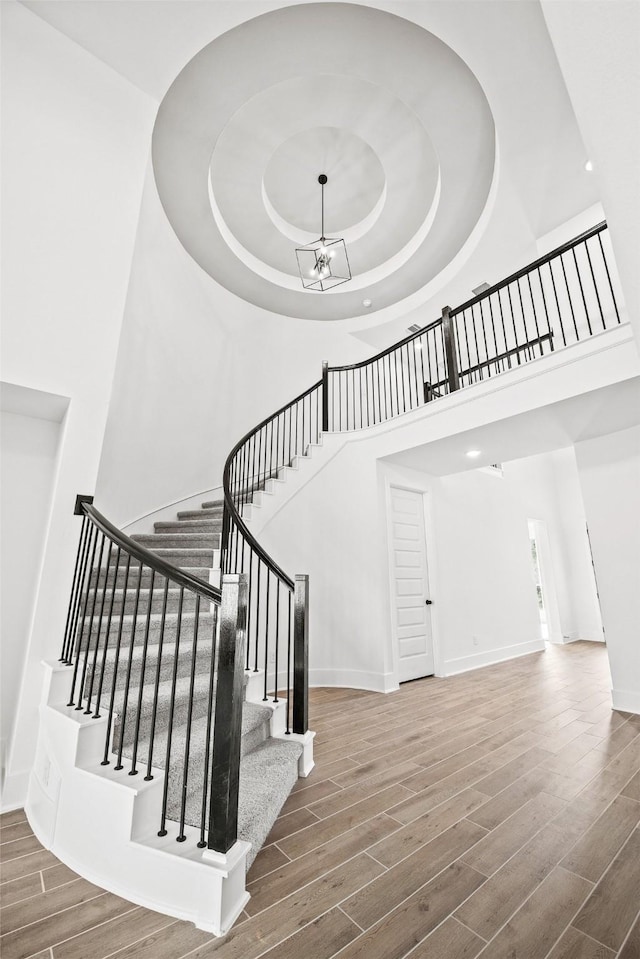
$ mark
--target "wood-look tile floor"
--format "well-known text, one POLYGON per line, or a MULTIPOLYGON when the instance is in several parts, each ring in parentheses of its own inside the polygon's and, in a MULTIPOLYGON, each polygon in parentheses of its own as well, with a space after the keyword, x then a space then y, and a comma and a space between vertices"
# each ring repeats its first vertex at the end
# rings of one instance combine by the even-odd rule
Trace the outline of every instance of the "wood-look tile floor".
POLYGON ((331 959, 403 959, 640 959, 640 717, 611 711, 606 650, 598 644, 575 643, 447 680, 429 679, 407 684, 390 696, 343 689, 313 690, 311 712, 317 765, 308 779, 299 782, 248 875, 248 909, 225 939, 217 940, 190 925, 133 905, 77 876, 38 843, 20 811, 1 817, 2 897, 0 953, 4 959, 183 959, 259 959, 331 959))

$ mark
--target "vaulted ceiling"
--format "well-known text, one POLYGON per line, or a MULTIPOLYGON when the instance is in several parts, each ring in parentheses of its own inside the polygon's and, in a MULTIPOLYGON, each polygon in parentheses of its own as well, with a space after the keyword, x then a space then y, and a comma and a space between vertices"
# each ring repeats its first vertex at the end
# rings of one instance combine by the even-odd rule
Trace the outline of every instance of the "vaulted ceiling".
POLYGON ((477 246, 491 217, 503 217, 505 247, 511 243, 513 224, 525 221, 534 239, 597 202, 595 186, 584 169, 584 148, 537 0, 458 2, 299 3, 287 4, 229 0, 194 2, 142 0, 57 0, 23 0, 24 4, 159 101, 152 156, 158 193, 171 225, 185 249, 215 281, 245 300, 276 313, 312 320, 386 319, 390 310, 414 307, 477 246), (302 290, 294 247, 320 235, 320 172, 330 177, 325 192, 327 234, 345 237, 354 279, 328 294, 302 290))

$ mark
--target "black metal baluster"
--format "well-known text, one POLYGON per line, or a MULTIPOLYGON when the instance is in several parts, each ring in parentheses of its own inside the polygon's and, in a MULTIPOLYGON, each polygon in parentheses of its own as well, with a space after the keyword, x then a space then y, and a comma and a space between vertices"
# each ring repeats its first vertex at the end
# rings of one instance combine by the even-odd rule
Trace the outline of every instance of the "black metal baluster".
MULTIPOLYGON (((205 753, 203 769, 203 783, 201 805, 200 839, 197 844, 198 848, 204 848, 207 844, 205 837, 207 810, 209 798, 209 767, 211 752, 211 735, 214 705, 214 691, 217 626, 217 606, 213 605, 213 612, 214 619, 213 626, 213 638, 210 665, 209 684, 207 706, 207 720, 205 738, 205 753)), ((247 644, 247 661, 248 659, 248 642, 247 644)))
POLYGON ((271 573, 267 567, 265 610, 265 629, 264 633, 265 637, 264 650, 264 690, 263 701, 267 701, 268 697, 267 693, 268 689, 268 664, 269 642, 269 622, 270 600, 270 583, 271 573))
POLYGON ((246 659, 246 669, 249 670, 250 666, 250 637, 251 633, 250 629, 251 625, 251 616, 252 606, 251 602, 252 596, 252 586, 253 564, 254 552, 253 548, 250 548, 248 583, 247 625, 246 659))
POLYGON ((113 719, 116 688, 116 679, 118 674, 124 619, 124 599, 128 591, 131 563, 131 555, 127 553, 127 559, 125 571, 123 591, 123 606, 120 616, 112 674, 112 678, 105 744, 105 749, 101 765, 109 765, 110 761, 108 757, 113 719))
POLYGON ((91 565, 88 561, 90 546, 90 540, 93 529, 93 525, 85 513, 85 518, 87 525, 85 539, 81 561, 80 570, 80 579, 76 593, 76 601, 73 612, 69 631, 68 640, 66 644, 66 655, 63 661, 64 665, 72 665, 74 660, 74 644, 77 633, 80 610, 82 606, 82 599, 85 587, 85 583, 90 584, 92 574, 91 565))
POLYGON ((140 727, 142 712, 142 706, 148 649, 148 645, 152 610, 154 585, 155 583, 155 570, 152 569, 150 582, 147 615, 146 619, 141 662, 138 698, 134 736, 132 762, 131 769, 128 774, 129 776, 137 775, 137 771, 136 767, 140 727))
MULTIPOLYGON (((497 338, 494 318, 492 305, 491 300, 491 296, 487 297, 487 302, 489 309, 490 318, 494 342, 496 360, 500 353, 497 342, 497 338)), ((496 363, 496 373, 500 371, 496 363)))
POLYGON ((582 299, 583 302, 589 335, 593 333, 590 320, 589 313, 584 292, 580 270, 577 259, 575 247, 572 247, 572 252, 582 299))
POLYGON ((540 333, 535 304, 531 282, 531 274, 527 272, 527 281, 530 295, 537 341, 542 355, 543 352, 542 347, 542 343, 540 339, 540 333))
MULTIPOLYGON (((144 570, 144 564, 140 561, 139 568, 139 573, 134 602, 134 610, 132 618, 131 631, 131 637, 129 645, 129 657, 127 667, 123 699, 119 746, 118 750, 117 763, 114 769, 120 771, 123 767, 122 760, 125 728, 129 703, 129 694, 133 664, 133 654, 135 646, 135 636, 137 624, 137 618, 142 578, 144 570)), ((117 677, 113 677, 115 682, 117 677)))
POLYGON ((255 646, 254 673, 259 671, 258 663, 259 653, 259 635, 260 613, 261 572, 262 566, 262 560, 258 556, 257 583, 256 608, 256 627, 255 646))
MULTIPOLYGON (((96 639, 93 660, 91 668, 91 675, 87 700, 87 707, 85 710, 85 715, 90 715, 92 711, 91 707, 97 662, 97 658, 100 645, 100 639, 107 589, 107 585, 108 573, 112 551, 113 543, 109 540, 108 554, 105 566, 105 578, 96 633, 96 639)), ((96 592, 97 588, 98 583, 96 583, 96 592)), ((104 534, 103 536, 103 545, 104 543, 104 534)), ((100 563, 98 569, 100 571, 100 563)))
MULTIPOLYGON (((82 605, 82 612, 78 623, 76 627, 76 635, 74 639, 74 658, 75 660, 73 673, 70 699, 66 706, 70 707, 75 705, 76 684, 85 625, 91 578, 93 571, 93 566, 98 536, 98 529, 92 523, 92 528, 90 534, 90 546, 91 558, 89 562, 89 566, 90 574, 87 583, 87 588, 82 605)), ((82 684, 80 684, 80 705, 82 698, 82 684)), ((100 580, 96 575, 96 583, 100 580)))
POLYGON ((605 268, 616 315, 618 324, 620 324, 621 320, 613 287, 609 269, 600 231, 598 234, 598 238, 605 268))
POLYGON ((275 640, 274 663, 275 674, 274 683, 274 688, 275 696, 273 701, 278 703, 278 663, 279 641, 280 602, 280 578, 278 577, 276 581, 276 607, 275 630, 275 640))
MULTIPOLYGON (((380 362, 379 358, 376 362, 377 388, 378 400, 378 419, 374 421, 378 423, 382 421, 382 397, 380 381, 380 362)), ((375 404, 374 406, 374 418, 375 416, 375 404)))
POLYGON ((562 312, 560 306, 556 285, 552 267, 552 263, 551 259, 548 263, 556 305, 558 318, 560 326, 563 343, 566 347, 566 339, 562 317, 562 312))
POLYGON ((163 595, 163 601, 160 626, 157 658, 154 687, 154 692, 149 739, 149 750, 148 754, 145 781, 149 781, 153 779, 151 771, 152 766, 155 731, 162 661, 166 620, 166 614, 168 602, 168 594, 170 582, 168 577, 165 577, 165 583, 163 595))
POLYGON ((570 308, 576 336, 576 342, 580 339, 577 325, 576 318, 566 272, 564 261, 561 253, 559 258, 562 267, 566 290, 568 296, 570 308))
POLYGON ((543 285, 542 277, 539 267, 537 270, 543 304, 547 326, 547 333, 549 336, 549 343, 551 351, 554 351, 552 331, 546 298, 543 285))
POLYGON ((177 617, 173 667, 172 672, 172 681, 167 732, 167 745, 165 755, 163 793, 161 813, 161 824, 158 836, 163 837, 167 835, 166 820, 171 752, 174 716, 175 710, 175 695, 177 680, 178 663, 181 634, 184 588, 180 586, 177 617))
POLYGON ((292 597, 291 590, 288 588, 288 615, 287 638, 287 687, 286 710, 286 726, 285 733, 290 735, 290 716, 291 694, 291 663, 292 641, 292 634, 291 630, 292 622, 291 613, 292 597))
POLYGON ((355 371, 350 371, 351 380, 352 386, 352 426, 351 428, 355 430, 356 426, 355 401, 355 371))
MULTIPOLYGON (((89 618, 89 626, 85 645, 83 666, 79 689, 80 691, 79 701, 75 708, 77 710, 82 710, 82 702, 83 696, 86 698, 85 692, 87 684, 87 674, 92 637, 94 625, 94 619, 97 597, 98 588, 102 566, 102 561, 105 539, 104 533, 101 533, 100 547, 97 567, 96 580, 93 586, 93 594, 91 604, 91 612, 89 618)), ((99 636, 96 636, 96 644, 99 640, 99 636)), ((84 623, 83 625, 83 634, 84 632, 84 623)))
POLYGON ((196 594, 196 600, 191 657, 191 665, 185 743, 182 777, 181 802, 179 828, 179 834, 175 841, 182 842, 186 840, 186 835, 184 831, 186 815, 186 806, 188 794, 188 784, 190 757, 190 746, 192 730, 194 690, 198 651, 198 640, 200 605, 200 594, 196 594))
MULTIPOLYGON (((420 358, 422 402, 426 402, 425 391, 425 380, 424 357, 424 350, 428 348, 428 337, 421 333, 416 342, 416 349, 418 350, 420 358)), ((421 405, 420 394, 419 392, 418 405, 421 405)))
POLYGON ((531 360, 531 349, 529 343, 531 339, 527 325, 519 277, 516 281, 516 285, 518 293, 522 317, 525 334, 526 351, 527 359, 531 360))
MULTIPOLYGON (((96 702, 93 717, 95 719, 101 718, 100 709, 105 669, 113 616, 115 597, 120 566, 121 548, 117 547, 112 588, 103 650, 98 687, 96 695, 96 702)), ((107 564, 105 575, 105 589, 108 584, 108 580, 109 564, 107 564)))
POLYGON ((79 590, 79 574, 83 567, 80 562, 81 556, 84 546, 88 525, 88 518, 85 513, 83 516, 76 558, 68 608, 61 654, 59 661, 63 663, 67 661, 70 643, 71 629, 71 625, 74 619, 73 612, 75 608, 79 590))
POLYGON ((588 261, 594 288, 603 327, 603 330, 606 329, 606 324, 597 285, 590 254, 588 244, 588 240, 585 240, 584 245, 588 261))
POLYGON ((483 379, 482 372, 482 368, 480 364, 480 357, 477 334, 476 322, 475 315, 473 311, 473 306, 471 306, 471 320, 474 336, 476 355, 476 371, 480 379, 483 379))
POLYGON ((500 295, 500 290, 498 290, 497 295, 501 321, 503 332, 504 344, 507 364, 510 369, 512 365, 511 355, 508 344, 507 335, 501 296, 500 295))
POLYGON ((518 336, 516 328, 515 317, 511 292, 511 284, 506 287, 509 301, 514 337, 514 349, 516 349, 516 357, 519 366, 522 362, 520 355, 520 352, 518 348, 518 336))

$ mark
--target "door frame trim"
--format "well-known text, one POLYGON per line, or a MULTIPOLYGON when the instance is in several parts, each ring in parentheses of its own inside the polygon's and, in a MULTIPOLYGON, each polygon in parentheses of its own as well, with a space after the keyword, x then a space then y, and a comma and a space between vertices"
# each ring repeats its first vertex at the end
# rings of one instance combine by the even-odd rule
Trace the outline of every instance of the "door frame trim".
POLYGON ((394 576, 391 552, 392 534, 392 514, 391 491, 392 487, 421 495, 423 506, 423 533, 425 538, 428 582, 430 596, 433 600, 433 604, 430 608, 431 624, 431 636, 434 660, 434 677, 444 677, 443 658, 439 636, 439 619, 437 605, 437 564, 435 547, 433 497, 430 484, 426 478, 424 483, 398 474, 393 468, 385 470, 384 480, 385 488, 386 526, 387 539, 386 546, 386 557, 391 639, 392 668, 396 684, 399 684, 399 659, 398 640, 395 625, 394 576))

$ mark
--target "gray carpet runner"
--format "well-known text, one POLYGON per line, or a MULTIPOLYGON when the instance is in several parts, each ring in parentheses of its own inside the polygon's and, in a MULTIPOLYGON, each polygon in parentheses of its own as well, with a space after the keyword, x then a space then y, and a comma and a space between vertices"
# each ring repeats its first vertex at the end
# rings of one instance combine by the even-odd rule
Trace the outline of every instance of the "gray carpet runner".
MULTIPOLYGON (((114 568, 93 571, 90 583, 96 586, 96 608, 112 609, 111 628, 106 621, 88 631, 83 646, 100 651, 95 670, 88 668, 83 693, 95 699, 99 689, 103 709, 113 694, 115 717, 111 749, 130 762, 134 758, 140 774, 163 767, 168 756, 168 789, 167 814, 170 820, 201 827, 202 803, 208 787, 204 780, 205 759, 210 750, 212 727, 208 715, 211 692, 211 672, 215 659, 214 616, 207 601, 200 601, 195 655, 193 638, 196 621, 196 596, 185 591, 181 614, 179 610, 180 588, 169 586, 162 630, 165 579, 161 576, 152 577, 151 571, 132 562, 128 577, 121 557, 114 584, 114 568), (184 781, 185 759, 188 773, 184 781)), ((298 759, 303 749, 298 742, 270 739, 271 708, 245 700, 243 704, 238 822, 238 838, 252 843, 247 867, 256 856, 298 777, 298 759)), ((179 567, 208 582, 215 550, 219 548, 222 522, 222 502, 204 503, 201 510, 179 511, 177 521, 155 523, 153 534, 135 534, 132 539, 179 567)))

